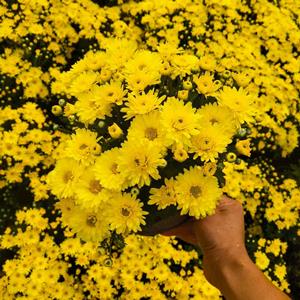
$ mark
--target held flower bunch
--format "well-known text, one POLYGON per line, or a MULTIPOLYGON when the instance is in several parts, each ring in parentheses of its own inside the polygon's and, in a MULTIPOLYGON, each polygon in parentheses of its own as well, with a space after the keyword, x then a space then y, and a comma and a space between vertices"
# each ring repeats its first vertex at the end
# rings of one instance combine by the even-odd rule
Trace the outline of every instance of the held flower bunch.
POLYGON ((62 117, 72 117, 71 134, 65 137, 58 148, 60 152, 54 169, 48 176, 48 181, 51 191, 62 203, 69 203, 70 209, 67 216, 63 213, 63 220, 84 239, 101 240, 108 236, 108 230, 114 230, 120 234, 140 231, 142 225, 146 224, 146 216, 151 212, 151 205, 155 205, 158 210, 174 205, 184 213, 199 219, 213 213, 222 192, 217 175, 222 173, 222 164, 229 145, 236 140, 235 134, 247 122, 253 122, 255 97, 242 88, 222 85, 214 76, 201 68, 198 57, 182 51, 166 60, 160 51, 144 50, 137 44, 127 40, 110 38, 106 40, 106 48, 102 51, 90 52, 68 71, 58 74, 52 85, 52 92, 63 94, 70 99, 63 106, 62 117), (189 60, 184 74, 176 74, 176 62, 181 59, 189 60), (174 70, 165 76, 164 66, 168 61, 174 70), (148 211, 144 209, 145 204, 150 205, 148 211))
POLYGON ((300 34, 299 23, 300 8, 298 1, 170 0, 116 0, 102 1, 80 0, 45 0, 41 1, 1 0, 0 5, 0 196, 0 298, 7 299, 169 299, 219 299, 219 292, 206 282, 201 269, 201 253, 179 240, 162 236, 146 237, 129 233, 142 233, 157 216, 162 217, 174 212, 199 217, 212 213, 221 191, 242 202, 245 213, 246 244, 249 253, 258 266, 277 285, 295 298, 300 294, 299 251, 300 172, 299 149, 300 34))

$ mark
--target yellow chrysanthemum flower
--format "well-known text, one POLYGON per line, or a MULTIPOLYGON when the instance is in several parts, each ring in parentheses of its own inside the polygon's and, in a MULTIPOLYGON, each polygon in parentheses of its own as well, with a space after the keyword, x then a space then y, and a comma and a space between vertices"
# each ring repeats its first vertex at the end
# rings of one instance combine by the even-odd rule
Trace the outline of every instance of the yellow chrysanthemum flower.
POLYGON ((129 61, 125 63, 124 69, 124 73, 127 75, 136 73, 137 71, 141 71, 145 73, 152 74, 153 78, 154 81, 158 81, 156 80, 160 78, 160 71, 162 67, 162 61, 161 57, 158 53, 149 51, 150 50, 138 50, 129 61))
POLYGON ((254 253, 255 258, 255 262, 258 267, 262 270, 264 270, 269 266, 270 262, 270 261, 267 255, 259 250, 254 253))
POLYGON ((240 140, 237 142, 235 146, 238 152, 243 155, 250 157, 251 155, 250 139, 245 139, 247 140, 240 140))
POLYGON ((70 224, 70 220, 72 217, 72 213, 76 205, 75 201, 75 197, 66 197, 64 198, 60 198, 58 202, 55 203, 55 208, 61 211, 62 216, 61 219, 63 226, 67 226, 70 224))
POLYGON ((200 156, 202 161, 210 161, 214 162, 220 153, 223 153, 226 149, 227 145, 231 142, 231 135, 226 135, 222 132, 220 132, 218 128, 213 126, 208 126, 200 129, 199 133, 191 138, 191 145, 189 151, 191 153, 195 153, 194 158, 195 159, 200 156))
POLYGON ((140 187, 144 185, 150 185, 151 179, 152 178, 156 180, 160 178, 158 167, 164 167, 168 163, 164 160, 159 148, 156 146, 145 141, 127 142, 123 144, 120 155, 118 158, 117 163, 119 167, 120 172, 128 179, 130 186, 137 184, 140 187))
POLYGON ((173 57, 175 55, 183 53, 184 50, 182 48, 178 48, 178 45, 174 43, 168 42, 164 42, 166 43, 160 43, 156 48, 159 53, 164 60, 171 61, 173 57))
POLYGON ((69 216, 68 225, 76 235, 85 241, 100 242, 105 238, 109 236, 109 225, 108 220, 103 213, 104 211, 102 207, 100 207, 96 210, 92 209, 84 209, 76 205, 72 208, 72 212, 69 216))
POLYGON ((161 75, 160 72, 162 68, 162 61, 160 55, 157 53, 146 50, 138 50, 133 56, 124 66, 123 76, 126 80, 129 89, 136 92, 139 91, 143 91, 147 86, 157 84, 160 82, 161 75))
POLYGON ((149 114, 145 115, 136 116, 131 122, 127 135, 128 140, 139 140, 146 139, 149 143, 153 143, 159 147, 168 146, 169 144, 166 138, 166 133, 164 129, 161 124, 160 112, 156 110, 157 111, 150 112, 149 114))
POLYGON ((77 129, 75 134, 71 135, 71 139, 67 142, 66 149, 66 154, 71 157, 78 161, 82 164, 86 166, 93 164, 97 155, 101 153, 101 146, 97 142, 98 138, 97 137, 97 133, 91 131, 86 129, 77 129))
POLYGON ((100 181, 96 179, 94 174, 92 171, 88 170, 80 179, 77 184, 75 188, 74 193, 76 196, 76 203, 80 205, 81 207, 89 209, 94 208, 98 208, 100 204, 109 200, 110 198, 111 191, 105 188, 101 185, 100 181))
POLYGON ((169 179, 165 178, 165 184, 159 188, 151 188, 150 190, 150 194, 148 204, 152 205, 154 204, 158 206, 158 210, 166 208, 167 206, 176 204, 176 198, 177 200, 175 189, 176 181, 172 178, 169 179))
POLYGON ((74 79, 71 84, 69 91, 70 94, 74 96, 77 96, 81 94, 89 91, 94 86, 97 81, 98 73, 93 71, 87 71, 83 72, 74 79))
POLYGON ((86 93, 84 93, 78 96, 78 100, 74 106, 74 110, 78 116, 80 121, 86 124, 90 124, 94 122, 97 118, 99 119, 103 119, 107 116, 111 116, 112 105, 107 98, 103 98, 101 87, 95 85, 92 90, 86 93))
POLYGON ((199 124, 200 116, 195 113, 195 109, 192 107, 191 103, 185 103, 175 98, 169 98, 164 104, 161 110, 161 115, 162 125, 166 131, 167 138, 173 142, 181 143, 189 145, 191 136, 196 135, 199 131, 199 124))
POLYGON ((221 84, 221 82, 219 81, 214 81, 213 77, 214 76, 209 73, 211 72, 205 72, 205 74, 203 75, 198 76, 194 75, 193 77, 193 81, 196 85, 196 90, 197 88, 198 93, 205 95, 203 96, 208 96, 213 94, 214 93, 220 88, 221 84))
POLYGON ((114 104, 121 105, 123 102, 123 98, 125 97, 126 93, 123 89, 121 82, 116 81, 114 82, 106 83, 106 84, 99 87, 98 92, 100 96, 101 94, 105 102, 114 104))
POLYGON ((242 88, 238 90, 233 87, 224 86, 222 90, 216 93, 215 95, 220 105, 229 107, 233 112, 238 126, 244 122, 253 122, 253 117, 256 112, 254 106, 255 104, 254 97, 250 95, 242 88))
POLYGON ((121 148, 113 148, 107 151, 106 151, 99 156, 96 161, 94 167, 95 178, 98 179, 103 186, 108 189, 117 190, 122 190, 124 186, 125 180, 125 176, 121 171, 120 173, 118 165, 116 162, 121 154, 121 148))
POLYGON ((136 72, 128 75, 127 74, 125 78, 127 83, 127 89, 131 90, 133 92, 138 93, 144 91, 146 87, 150 86, 151 85, 159 83, 159 80, 157 79, 156 78, 154 82, 153 75, 150 73, 146 73, 143 71, 138 71, 136 72))
POLYGON ((124 107, 120 110, 125 113, 126 113, 126 115, 125 119, 128 120, 135 116, 140 115, 146 114, 158 108, 166 96, 164 96, 158 97, 158 93, 153 90, 152 90, 147 93, 142 92, 141 94, 129 94, 128 97, 127 101, 125 103, 126 107, 124 107))
POLYGON ((174 55, 172 58, 171 63, 174 69, 174 71, 171 78, 175 78, 177 76, 184 76, 191 73, 192 70, 194 70, 198 69, 198 60, 197 56, 191 54, 185 53, 178 55, 174 55))
POLYGON ((204 217, 213 213, 222 194, 222 190, 219 188, 217 178, 213 176, 204 176, 203 171, 198 167, 192 167, 188 170, 185 170, 183 174, 178 175, 176 178, 176 183, 175 188, 177 195, 177 200, 178 208, 181 209, 181 214, 185 214, 187 213, 191 216, 193 216, 198 219, 201 217, 204 217))
POLYGON ((126 193, 120 194, 122 193, 115 193, 112 198, 110 203, 105 210, 106 215, 109 220, 110 224, 110 228, 118 233, 123 233, 136 232, 141 230, 141 225, 145 225, 145 216, 149 213, 142 210, 143 203, 130 194, 126 193))
POLYGON ((74 193, 74 189, 80 177, 84 171, 84 167, 75 160, 70 158, 65 158, 58 161, 57 162, 54 170, 49 173, 47 177, 47 182, 50 188, 52 193, 58 197, 71 197, 74 193))
POLYGON ((106 49, 106 52, 108 56, 108 58, 106 62, 110 68, 110 69, 114 71, 119 68, 123 66, 134 54, 137 48, 137 43, 136 41, 132 39, 122 38, 118 39, 114 38, 106 38, 104 39, 103 40, 103 45, 106 49))
POLYGON ((201 123, 202 127, 211 126, 215 127, 222 132, 227 135, 233 135, 237 129, 236 122, 232 110, 226 107, 219 106, 216 102, 212 104, 208 104, 204 106, 203 106, 199 109, 197 111, 201 117, 201 123))

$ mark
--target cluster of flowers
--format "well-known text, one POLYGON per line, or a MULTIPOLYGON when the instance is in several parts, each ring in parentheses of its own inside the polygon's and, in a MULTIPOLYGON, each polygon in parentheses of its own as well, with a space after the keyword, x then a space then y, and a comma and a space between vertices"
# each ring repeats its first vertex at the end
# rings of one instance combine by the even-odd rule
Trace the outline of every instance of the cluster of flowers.
MULTIPOLYGON (((161 236, 149 237, 143 237, 132 235, 125 238, 126 245, 120 253, 114 252, 110 258, 102 248, 97 248, 93 242, 85 242, 70 232, 64 232, 68 238, 58 244, 57 242, 60 220, 52 217, 47 218, 45 209, 32 208, 25 211, 18 211, 15 218, 18 225, 18 231, 13 235, 10 229, 6 230, 2 237, 1 248, 19 248, 17 258, 6 261, 3 269, 6 275, 0 278, 0 296, 4 299, 15 299, 16 295, 22 299, 67 299, 86 299, 90 297, 95 297, 101 299, 114 299, 120 295, 120 299, 139 299, 143 297, 151 297, 155 299, 168 299, 167 297, 178 299, 219 299, 219 291, 209 284, 205 279, 202 271, 198 265, 198 253, 193 249, 184 249, 176 239, 161 236)), ((261 238, 257 241, 248 244, 254 248, 253 256, 257 264, 271 280, 281 288, 289 291, 286 279, 286 269, 283 257, 288 245, 278 239, 268 240, 261 238)))
MULTIPOLYGON (((13 214, 14 221, 0 220, 0 262, 4 262, 0 274, 0 298, 9 299, 123 299, 219 299, 219 292, 205 281, 198 252, 173 238, 136 236, 151 220, 151 216, 175 206, 180 213, 200 218, 213 213, 222 193, 237 199, 244 204, 249 251, 259 267, 283 290, 291 292, 287 278, 286 255, 290 243, 299 233, 300 190, 296 178, 288 171, 282 170, 281 164, 288 164, 297 157, 299 135, 300 31, 295 16, 300 15, 300 7, 292 1, 281 0, 279 4, 265 0, 248 1, 208 0, 204 1, 176 0, 108 1, 107 7, 89 0, 53 0, 17 1, 0 1, 1 20, 0 31, 1 48, 0 67, 0 138, 1 159, 0 182, 4 206, 26 207, 13 214)), ((9 214, 2 209, 2 216, 9 214)))
MULTIPOLYGON (((106 236, 109 228, 123 234, 140 230, 147 212, 142 210, 143 200, 136 198, 137 194, 145 194, 145 187, 150 187, 148 204, 156 204, 160 210, 174 203, 184 213, 197 218, 212 214, 221 195, 221 190, 215 175, 219 156, 231 142, 235 133, 245 121, 253 121, 254 109, 254 97, 246 93, 243 88, 238 89, 224 85, 219 81, 214 81, 213 76, 197 67, 198 57, 190 54, 175 54, 167 59, 158 52, 138 49, 136 43, 123 39, 108 38, 106 51, 90 52, 81 60, 74 65, 70 71, 57 74, 56 79, 52 84, 52 93, 69 96, 70 100, 62 104, 67 117, 72 116, 73 127, 80 126, 73 134, 64 136, 58 148, 59 158, 54 169, 48 176, 49 188, 61 201, 74 202, 75 206, 70 209, 71 215, 77 205, 82 209, 88 210, 86 216, 95 230, 94 238, 100 241, 106 236), (176 74, 174 60, 189 58, 192 63, 185 68, 184 74, 176 74), (177 96, 166 96, 175 90, 175 79, 184 87, 177 96), (162 75, 165 63, 175 70, 170 72, 173 76, 162 75), (125 49, 122 54, 116 59, 120 49, 125 49), (211 81, 208 94, 207 80, 211 81), (202 99, 201 91, 206 92, 202 99)), ((237 147, 241 153, 249 155, 249 140, 237 141, 237 147)), ((56 114, 63 113, 61 106, 53 106, 56 114)), ((75 227, 73 217, 68 226, 75 227)))

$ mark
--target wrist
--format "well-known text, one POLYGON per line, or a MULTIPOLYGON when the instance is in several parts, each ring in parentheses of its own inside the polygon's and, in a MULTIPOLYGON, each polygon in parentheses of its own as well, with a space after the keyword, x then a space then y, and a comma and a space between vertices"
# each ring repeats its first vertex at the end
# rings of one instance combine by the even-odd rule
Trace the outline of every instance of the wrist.
POLYGON ((208 281, 213 285, 222 291, 222 283, 224 283, 228 280, 230 280, 230 276, 232 276, 232 274, 236 274, 245 269, 250 268, 253 264, 244 246, 239 247, 234 247, 219 249, 215 249, 204 253, 204 258, 203 262, 204 266, 204 273, 208 281))
POLYGON ((210 249, 203 249, 203 253, 207 260, 219 265, 220 267, 222 266, 234 264, 241 261, 251 261, 249 257, 246 249, 244 244, 242 242, 241 244, 237 244, 228 246, 218 247, 210 249))

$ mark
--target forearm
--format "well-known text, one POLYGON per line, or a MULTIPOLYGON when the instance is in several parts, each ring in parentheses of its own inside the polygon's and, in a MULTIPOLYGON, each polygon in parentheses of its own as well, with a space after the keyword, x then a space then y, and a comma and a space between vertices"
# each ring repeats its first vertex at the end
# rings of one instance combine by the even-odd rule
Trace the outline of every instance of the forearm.
POLYGON ((246 252, 240 255, 227 256, 228 255, 217 258, 212 263, 211 260, 209 268, 213 270, 209 276, 210 276, 212 283, 220 290, 227 300, 271 300, 286 300, 291 299, 287 296, 271 283, 250 259, 246 252), (221 262, 217 260, 223 260, 221 262))

